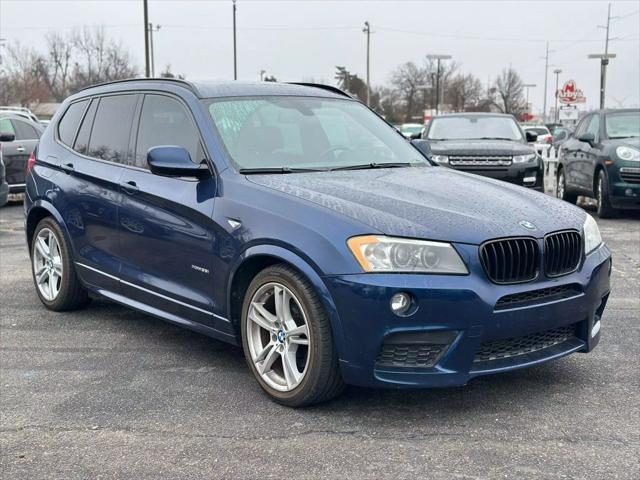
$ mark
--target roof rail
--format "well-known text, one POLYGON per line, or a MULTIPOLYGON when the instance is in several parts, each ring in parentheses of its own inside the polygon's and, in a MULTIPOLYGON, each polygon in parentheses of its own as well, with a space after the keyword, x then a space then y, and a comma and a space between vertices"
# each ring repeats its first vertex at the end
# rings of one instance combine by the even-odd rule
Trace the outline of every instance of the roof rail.
POLYGON ((321 89, 343 96, 345 96, 352 99, 357 98, 352 95, 334 86, 324 84, 305 82, 286 82, 293 85, 298 85, 302 86, 313 87, 321 89))
POLYGON ((148 78, 132 78, 117 80, 91 85, 78 90, 78 92, 86 90, 91 88, 110 85, 115 84, 131 82, 142 82, 146 81, 151 82, 165 82, 178 84, 192 91, 195 95, 199 95, 198 91, 194 84, 183 79, 171 78, 159 77, 161 78, 148 78))

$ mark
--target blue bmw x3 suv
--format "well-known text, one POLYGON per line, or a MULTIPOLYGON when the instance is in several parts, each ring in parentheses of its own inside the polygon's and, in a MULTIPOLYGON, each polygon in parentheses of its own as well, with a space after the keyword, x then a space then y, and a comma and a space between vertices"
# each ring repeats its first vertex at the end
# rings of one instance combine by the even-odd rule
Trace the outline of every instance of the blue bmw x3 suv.
POLYGON ((85 307, 91 293, 242 347, 250 370, 262 388, 276 401, 293 407, 331 399, 347 384, 376 387, 426 387, 463 385, 476 376, 533 365, 596 346, 610 287, 611 256, 592 217, 571 204, 521 187, 438 166, 367 107, 333 87, 294 84, 221 84, 151 79, 117 82, 88 88, 67 99, 45 132, 28 166, 25 208, 27 237, 37 295, 48 309, 60 311, 85 307))

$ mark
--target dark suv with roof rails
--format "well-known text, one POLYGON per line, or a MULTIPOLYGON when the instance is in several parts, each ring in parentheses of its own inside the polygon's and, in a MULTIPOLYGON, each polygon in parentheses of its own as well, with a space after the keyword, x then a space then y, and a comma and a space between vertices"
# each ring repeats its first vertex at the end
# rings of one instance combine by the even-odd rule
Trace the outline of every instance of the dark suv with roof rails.
POLYGON ((544 192, 544 169, 543 160, 528 142, 534 142, 538 136, 531 132, 524 132, 512 115, 488 113, 458 113, 433 117, 423 134, 423 140, 416 142, 429 158, 443 166, 500 180, 544 192))

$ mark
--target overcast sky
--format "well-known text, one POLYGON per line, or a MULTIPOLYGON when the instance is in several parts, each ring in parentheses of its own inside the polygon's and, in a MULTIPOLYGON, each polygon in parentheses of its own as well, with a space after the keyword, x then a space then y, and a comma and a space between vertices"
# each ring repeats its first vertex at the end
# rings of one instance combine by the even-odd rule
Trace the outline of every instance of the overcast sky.
MULTIPOLYGON (((421 1, 237 0, 239 80, 257 80, 262 68, 282 81, 313 80, 334 83, 334 65, 342 65, 365 78, 365 36, 362 32, 363 21, 368 20, 372 25, 371 50, 371 75, 373 85, 387 84, 391 71, 405 61, 421 62, 427 53, 450 54, 463 70, 475 74, 485 83, 511 64, 527 82, 537 84, 531 95, 535 110, 541 109, 543 101, 545 41, 550 43, 550 56, 548 105, 552 102, 555 83, 554 68, 562 68, 561 80, 574 79, 587 98, 587 106, 598 107, 599 61, 586 59, 589 53, 601 53, 604 49, 605 31, 597 26, 606 24, 607 2, 595 1, 421 1)), ((170 63, 173 71, 194 79, 231 79, 233 74, 232 53, 232 4, 230 0, 149 0, 150 21, 162 27, 155 36, 156 70, 170 63)), ((49 29, 64 32, 85 25, 103 25, 109 35, 121 39, 143 71, 144 45, 142 0, 0 0, 0 37, 12 42, 19 39, 23 44, 40 48, 44 46, 44 35, 49 29)), ((608 69, 607 106, 640 106, 640 1, 613 1, 611 31, 610 52, 618 54, 608 69)))

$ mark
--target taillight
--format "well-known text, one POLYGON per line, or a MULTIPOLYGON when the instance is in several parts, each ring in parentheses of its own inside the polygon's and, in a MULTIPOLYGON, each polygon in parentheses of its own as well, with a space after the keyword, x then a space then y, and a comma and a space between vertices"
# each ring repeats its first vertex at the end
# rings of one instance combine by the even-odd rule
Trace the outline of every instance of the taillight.
POLYGON ((553 144, 553 136, 551 135, 550 134, 547 138, 547 143, 551 144, 552 142, 553 144))
POLYGON ((35 164, 36 160, 35 154, 32 152, 27 162, 25 172, 26 175, 30 173, 33 168, 35 164))

